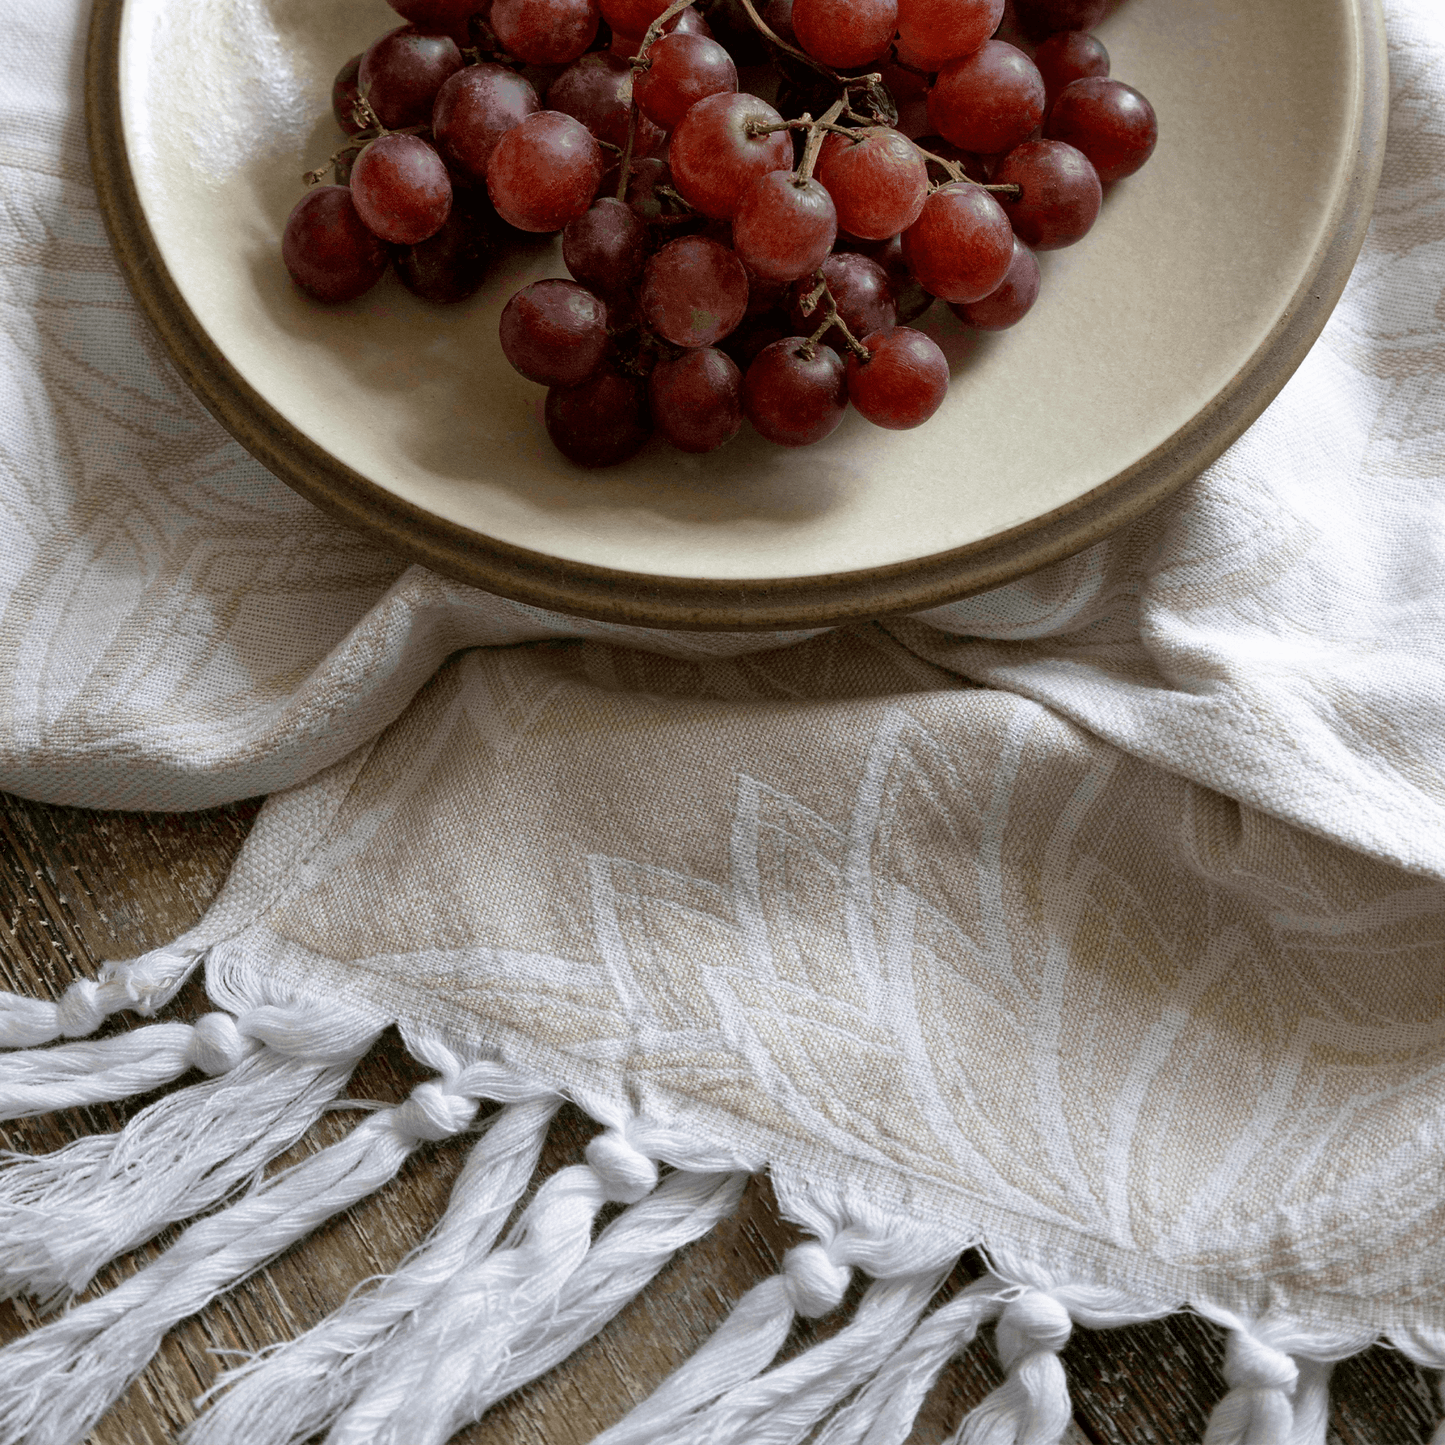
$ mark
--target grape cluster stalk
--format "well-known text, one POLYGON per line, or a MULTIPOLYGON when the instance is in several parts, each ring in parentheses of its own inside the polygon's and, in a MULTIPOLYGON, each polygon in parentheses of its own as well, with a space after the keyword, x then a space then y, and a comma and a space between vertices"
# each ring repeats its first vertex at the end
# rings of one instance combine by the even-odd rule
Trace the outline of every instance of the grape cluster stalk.
POLYGON ((1155 149, 1158 119, 1142 93, 1111 77, 1108 51, 1094 34, 1107 0, 1015 0, 1005 26, 1005 0, 389 0, 403 22, 340 67, 331 102, 345 141, 293 210, 283 234, 283 260, 296 284, 322 303, 354 301, 392 268, 405 286, 431 303, 456 303, 476 294, 501 250, 521 237, 558 234, 568 273, 518 290, 501 314, 500 346, 511 366, 547 391, 544 425, 560 453, 584 468, 622 463, 657 432, 678 449, 701 454, 727 444, 747 422, 771 443, 798 448, 830 436, 851 406, 873 425, 902 431, 925 423, 945 401, 950 369, 939 344, 917 324, 941 300, 964 325, 991 333, 1020 323, 1041 290, 1036 252, 1075 244, 1091 230, 1108 187, 1139 170, 1155 149), (739 68, 766 65, 768 99, 739 89, 739 68))

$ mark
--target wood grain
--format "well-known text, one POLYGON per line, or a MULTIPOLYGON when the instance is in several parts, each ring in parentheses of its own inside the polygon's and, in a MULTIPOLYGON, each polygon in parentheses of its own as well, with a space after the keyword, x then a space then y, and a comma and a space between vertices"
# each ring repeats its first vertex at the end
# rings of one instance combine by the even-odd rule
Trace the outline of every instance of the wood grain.
MULTIPOLYGON (((56 997, 74 977, 93 975, 100 962, 162 944, 198 919, 224 878, 258 810, 255 801, 192 815, 109 814, 51 807, 0 794, 0 986, 56 997)), ((321 1320, 360 1280, 393 1267, 438 1216, 464 1156, 465 1143, 453 1142, 422 1150, 392 1183, 172 1332, 152 1364, 90 1438, 92 1445, 165 1445, 194 1414, 192 1400, 215 1379, 221 1351, 252 1351, 321 1320)), ((583 1445, 627 1410, 705 1339, 740 1294, 771 1273, 797 1234, 777 1218, 766 1183, 755 1180, 736 1215, 677 1259, 611 1326, 560 1369, 507 1400, 457 1439, 469 1445, 583 1445)), ((1150 1326, 1077 1335, 1063 1354, 1076 1408, 1071 1445, 1185 1445, 1200 1438, 1209 1408, 1223 1391, 1221 1334, 1201 1319, 1181 1315, 1150 1326)), ((1378 1347, 1342 1365, 1336 1375, 1330 1445, 1424 1445, 1439 1411, 1431 1382, 1398 1354, 1378 1347)), ((917 1445, 939 1445, 1001 1376, 989 1349, 977 1347, 950 1367, 930 1397, 911 1440, 917 1445)), ((0 1145, 29 1153, 48 1151, 84 1134, 115 1128, 149 1099, 0 1126, 0 1145)), ((349 1089, 352 1097, 398 1101, 424 1075, 390 1034, 364 1060, 349 1089)), ((544 1163, 549 1170, 577 1161, 595 1126, 571 1110, 558 1121, 544 1163)), ((331 1143, 350 1127, 351 1115, 327 1114, 293 1155, 331 1143)), ((0 1343, 17 1337, 38 1321, 24 1303, 0 1305, 0 1343)), ((167 1237, 106 1269, 96 1288, 107 1289, 155 1256, 167 1237)), ((791 1354, 838 1328, 847 1316, 843 1313, 796 1330, 786 1349, 791 1354)), ((199 984, 191 984, 172 1008, 174 1016, 194 1016, 207 1008, 199 984)), ((975 1258, 958 1269, 955 1286, 977 1274, 975 1258)))

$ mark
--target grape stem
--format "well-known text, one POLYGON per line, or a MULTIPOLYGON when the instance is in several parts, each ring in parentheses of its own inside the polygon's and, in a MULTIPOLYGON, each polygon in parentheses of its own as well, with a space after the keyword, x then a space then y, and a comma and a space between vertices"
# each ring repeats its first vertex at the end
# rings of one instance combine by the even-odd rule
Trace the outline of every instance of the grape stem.
POLYGON ((820 270, 814 273, 817 285, 804 301, 801 308, 806 316, 815 308, 819 299, 823 301, 825 308, 824 321, 815 333, 807 339, 798 352, 810 361, 816 357, 818 344, 829 329, 835 328, 839 330, 848 349, 864 364, 871 360, 872 354, 852 332, 840 314, 823 272, 820 270))
POLYGON ((630 179, 631 166, 635 143, 638 115, 638 108, 635 100, 630 103, 628 126, 625 145, 621 153, 620 174, 616 199, 625 202, 630 179))
MULTIPOLYGON (((665 25, 690 5, 693 0, 673 0, 668 6, 652 23, 642 38, 638 52, 630 58, 634 85, 638 74, 649 69, 652 62, 646 53, 663 32, 665 25)), ((634 98, 630 104, 626 142, 621 154, 621 166, 617 199, 624 202, 629 182, 637 128, 638 108, 634 98)))
POLYGON ((785 53, 803 62, 845 89, 862 87, 881 82, 882 78, 878 73, 862 76, 845 76, 833 70, 802 50, 785 42, 763 20, 752 0, 740 0, 754 27, 767 41, 785 53))
POLYGON ((320 183, 328 171, 338 166, 345 157, 359 152, 372 142, 389 134, 417 135, 425 132, 430 128, 422 125, 403 128, 396 131, 388 131, 364 96, 359 96, 353 106, 352 115, 354 122, 365 127, 331 155, 324 165, 303 175, 303 182, 309 187, 320 183))
POLYGON ((845 107, 847 97, 840 97, 816 122, 804 116, 808 123, 808 136, 795 178, 795 184, 802 185, 812 178, 826 131, 835 128, 834 123, 845 107))
POLYGON ((652 65, 647 53, 653 43, 662 35, 665 25, 692 4, 692 0, 672 0, 668 7, 652 22, 642 39, 637 53, 632 57, 630 62, 634 70, 646 70, 652 65))
MULTIPOLYGON (((856 129, 840 125, 828 120, 827 116, 833 114, 835 107, 816 120, 807 115, 796 119, 772 123, 757 121, 748 122, 744 129, 746 134, 752 137, 793 129, 839 133, 857 141, 862 139, 856 129)), ((867 121, 872 126, 874 121, 867 121)))
POLYGON ((987 184, 975 181, 965 174, 960 163, 943 157, 924 148, 914 141, 914 146, 925 159, 933 162, 943 168, 953 182, 966 182, 978 186, 992 193, 1002 194, 1013 200, 1019 200, 1022 195, 1022 187, 1016 183, 1004 184, 987 184))

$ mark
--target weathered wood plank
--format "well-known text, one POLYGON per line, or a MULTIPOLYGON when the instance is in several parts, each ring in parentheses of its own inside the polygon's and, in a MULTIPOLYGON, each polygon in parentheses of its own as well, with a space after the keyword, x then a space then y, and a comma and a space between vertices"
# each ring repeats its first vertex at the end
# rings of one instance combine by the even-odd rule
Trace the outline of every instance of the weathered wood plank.
MULTIPOLYGON (((54 996, 109 957, 126 957, 164 942, 195 922, 218 889, 259 807, 253 802, 193 815, 106 814, 48 807, 0 794, 0 986, 54 996)), ((156 1359, 92 1437, 93 1445, 167 1445, 193 1413, 192 1401, 216 1376, 220 1351, 253 1351, 317 1322, 367 1276, 392 1269, 438 1216, 464 1156, 465 1142, 453 1141, 420 1151, 394 1182, 175 1330, 156 1359)), ((683 1254, 595 1340, 555 1373, 520 1392, 458 1438, 468 1445, 581 1445, 621 1415, 702 1342, 743 1292, 772 1272, 797 1234, 776 1216, 766 1182, 754 1181, 737 1215, 683 1254)), ((1077 1335, 1063 1354, 1077 1411, 1072 1445, 1182 1445, 1200 1438, 1210 1404, 1222 1393, 1220 1332, 1196 1317, 1184 1316, 1133 1329, 1077 1335)), ((1439 1402, 1424 1374, 1391 1351, 1376 1348, 1337 1371, 1331 1445, 1423 1445, 1433 1428, 1439 1402)), ((964 1412, 1000 1380, 998 1366, 985 1346, 952 1363, 927 1403, 913 1438, 915 1445, 942 1445, 964 1412)), ((0 1126, 0 1144, 41 1153, 90 1132, 115 1128, 150 1101, 136 1101, 0 1126)), ((399 1100, 424 1074, 389 1034, 359 1067, 349 1092, 355 1098, 399 1100)), ((577 1161, 594 1128, 581 1114, 568 1110, 548 1143, 547 1169, 577 1161)), ((327 1114, 292 1157, 341 1138, 356 1117, 342 1112, 327 1114)), ((0 1306, 0 1342, 16 1337, 37 1321, 24 1303, 0 1306)), ((97 1288, 109 1288, 165 1246, 165 1238, 104 1271, 97 1288)), ((796 1329, 789 1352, 833 1332, 846 1315, 796 1329)), ((191 984, 175 1005, 179 1017, 206 1009, 200 984, 191 984)), ((956 1284, 970 1278, 975 1261, 959 1270, 956 1284)))

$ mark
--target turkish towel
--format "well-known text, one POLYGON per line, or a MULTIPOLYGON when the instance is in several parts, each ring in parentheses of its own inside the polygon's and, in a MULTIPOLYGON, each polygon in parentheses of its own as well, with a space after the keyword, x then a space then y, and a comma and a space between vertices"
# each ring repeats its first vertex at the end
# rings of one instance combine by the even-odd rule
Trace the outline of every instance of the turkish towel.
POLYGON ((178 1319, 383 1179, 418 1141, 468 1130, 482 1100, 504 1104, 423 1251, 313 1334, 240 1370, 197 1427, 196 1441, 439 1439, 563 1356, 762 1168, 813 1239, 615 1441, 902 1440, 930 1373, 989 1320, 1010 1378, 961 1438, 1055 1440, 1068 1418, 1055 1353, 1073 1324, 1108 1325, 1192 1306, 1233 1331, 1212 1440, 1324 1440, 1320 1395, 1329 1363, 1383 1335, 1435 1369, 1445 1365, 1445 19, 1437 0, 1390 0, 1390 139, 1375 218, 1354 277, 1319 343, 1266 414, 1222 459, 1163 506, 1080 555, 993 592, 909 619, 785 636, 670 635, 552 615, 405 567, 311 509, 236 447, 179 383, 117 274, 89 181, 80 107, 85 8, 76 0, 9 0, 0 100, 0 785, 32 798, 103 808, 191 809, 272 793, 223 895, 192 935, 51 1000, 11 999, 0 1011, 0 1041, 21 1047, 83 1037, 121 1007, 154 1014, 203 962, 216 1014, 0 1056, 0 1113, 144 1091, 199 1066, 213 1078, 170 1094, 116 1137, 0 1168, 0 1290, 60 1298, 169 1223, 202 1215, 156 1263, 0 1354, 0 1441, 78 1440, 178 1319), (380 1030, 394 1021, 438 1078, 290 1174, 255 1177, 315 1116, 380 1030), (551 1112, 565 1095, 604 1125, 583 1166, 554 1177, 505 1236, 551 1112), (853 1268, 875 1280, 833 1355, 767 1368, 791 1317, 837 1306, 853 1268), (170 1129, 202 1144, 164 1189, 122 1166, 170 1129), (954 1256, 979 1243, 993 1265, 982 1286, 926 1311, 954 1256), (442 1343, 468 1367, 437 1375, 442 1343), (593 1240, 608 1201, 630 1207, 593 1240))

